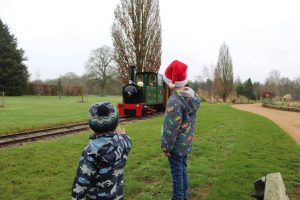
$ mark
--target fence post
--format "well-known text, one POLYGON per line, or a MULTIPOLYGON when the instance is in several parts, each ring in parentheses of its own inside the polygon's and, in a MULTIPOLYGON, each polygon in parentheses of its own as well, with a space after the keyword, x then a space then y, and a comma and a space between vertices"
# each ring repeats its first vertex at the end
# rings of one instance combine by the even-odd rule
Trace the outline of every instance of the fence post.
POLYGON ((266 179, 265 191, 264 196, 264 200, 287 200, 289 199, 286 193, 286 190, 281 174, 278 172, 276 173, 267 174, 266 179))
POLYGON ((2 107, 6 106, 5 105, 4 96, 5 96, 5 92, 3 90, 2 95, 2 107))

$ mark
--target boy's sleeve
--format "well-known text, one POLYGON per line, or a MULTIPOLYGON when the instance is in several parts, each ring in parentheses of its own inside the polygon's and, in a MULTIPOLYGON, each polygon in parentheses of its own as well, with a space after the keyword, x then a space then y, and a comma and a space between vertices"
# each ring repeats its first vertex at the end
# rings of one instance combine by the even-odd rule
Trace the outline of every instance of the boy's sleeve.
POLYGON ((175 145, 177 134, 181 126, 182 118, 182 114, 181 109, 179 104, 171 102, 169 102, 166 107, 166 108, 163 125, 162 130, 161 147, 164 152, 171 152, 173 149, 175 145))
POLYGON ((74 179, 72 190, 72 200, 78 200, 85 199, 87 191, 97 171, 97 166, 96 162, 93 157, 89 156, 89 153, 85 150, 84 150, 80 158, 79 167, 78 165, 77 173, 74 179))
POLYGON ((123 134, 125 135, 122 135, 123 141, 124 139, 124 144, 125 152, 128 154, 130 152, 132 144, 131 139, 127 134, 123 134))

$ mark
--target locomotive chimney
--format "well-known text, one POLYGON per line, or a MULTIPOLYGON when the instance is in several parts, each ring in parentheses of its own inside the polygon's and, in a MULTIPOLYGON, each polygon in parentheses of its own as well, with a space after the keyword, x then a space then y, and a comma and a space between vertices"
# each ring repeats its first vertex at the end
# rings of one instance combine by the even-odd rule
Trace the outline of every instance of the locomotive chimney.
POLYGON ((136 66, 132 65, 130 67, 130 79, 134 84, 135 82, 135 76, 136 70, 136 66))

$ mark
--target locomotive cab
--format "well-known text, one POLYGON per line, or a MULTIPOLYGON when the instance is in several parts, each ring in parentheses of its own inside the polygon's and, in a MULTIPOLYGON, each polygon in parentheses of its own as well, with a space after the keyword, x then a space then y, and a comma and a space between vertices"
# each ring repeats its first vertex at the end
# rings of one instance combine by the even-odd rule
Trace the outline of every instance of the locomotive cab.
POLYGON ((139 72, 141 73, 137 73, 136 78, 137 85, 143 90, 142 101, 144 103, 149 104, 147 105, 156 104, 160 104, 163 100, 163 79, 161 74, 159 74, 151 72, 139 72))

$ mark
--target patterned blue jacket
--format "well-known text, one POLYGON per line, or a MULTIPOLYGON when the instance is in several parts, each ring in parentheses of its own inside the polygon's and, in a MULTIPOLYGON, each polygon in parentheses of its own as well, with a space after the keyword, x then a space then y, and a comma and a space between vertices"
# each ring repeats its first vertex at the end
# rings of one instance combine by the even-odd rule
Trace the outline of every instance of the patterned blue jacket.
POLYGON ((162 130, 161 147, 164 152, 168 152, 181 156, 185 156, 191 151, 192 147, 192 142, 194 137, 196 117, 196 112, 198 111, 200 104, 200 97, 191 88, 185 87, 184 89, 173 92, 169 98, 167 103, 162 130))
POLYGON ((73 183, 72 192, 72 200, 90 199, 113 200, 117 200, 124 199, 123 192, 123 169, 125 166, 128 154, 131 149, 131 139, 126 135, 119 135, 114 132, 113 133, 100 136, 95 136, 84 149, 81 156, 76 176, 73 183))

